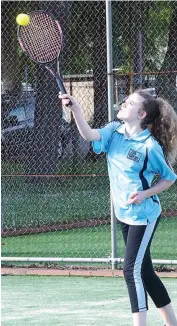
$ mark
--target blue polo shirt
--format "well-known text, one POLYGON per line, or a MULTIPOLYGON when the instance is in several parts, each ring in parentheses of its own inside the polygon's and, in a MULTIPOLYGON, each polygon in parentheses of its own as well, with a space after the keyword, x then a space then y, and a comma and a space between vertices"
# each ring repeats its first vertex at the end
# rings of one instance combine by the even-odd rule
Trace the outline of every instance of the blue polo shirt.
POLYGON ((133 192, 145 190, 151 187, 155 174, 159 175, 161 179, 170 180, 176 180, 177 176, 176 175, 167 161, 164 155, 162 148, 147 129, 146 129, 132 138, 128 138, 125 133, 125 125, 118 122, 112 122, 100 129, 96 129, 100 132, 101 140, 93 142, 93 146, 94 152, 98 154, 102 152, 106 152, 112 198, 116 217, 123 222, 132 225, 145 225, 156 220, 160 214, 162 210, 158 196, 155 195, 146 199, 139 205, 126 203, 133 192))

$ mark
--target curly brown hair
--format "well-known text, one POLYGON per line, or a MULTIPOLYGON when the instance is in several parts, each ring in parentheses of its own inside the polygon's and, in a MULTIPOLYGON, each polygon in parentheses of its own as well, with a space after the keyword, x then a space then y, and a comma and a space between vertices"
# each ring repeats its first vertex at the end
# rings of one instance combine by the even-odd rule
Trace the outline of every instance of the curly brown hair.
POLYGON ((142 121, 141 125, 142 129, 148 128, 153 136, 154 136, 161 145, 170 162, 173 164, 177 161, 177 114, 170 104, 162 98, 158 97, 156 98, 147 91, 143 90, 140 90, 136 92, 144 99, 143 104, 143 109, 146 113, 146 117, 142 121))

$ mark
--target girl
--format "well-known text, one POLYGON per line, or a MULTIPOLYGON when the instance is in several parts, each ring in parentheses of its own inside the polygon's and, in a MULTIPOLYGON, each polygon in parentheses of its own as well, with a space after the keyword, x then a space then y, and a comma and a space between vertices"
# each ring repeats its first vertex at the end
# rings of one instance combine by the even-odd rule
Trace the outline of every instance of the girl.
POLYGON ((70 99, 73 102, 71 107, 78 129, 83 138, 93 142, 93 148, 96 153, 106 152, 111 191, 115 214, 121 225, 124 240, 126 245, 124 265, 124 275, 128 289, 129 296, 133 315, 133 326, 146 326, 146 314, 148 309, 147 296, 147 292, 149 294, 161 314, 166 326, 177 326, 177 320, 174 313, 168 293, 161 281, 155 273, 153 269, 150 253, 150 247, 153 236, 159 222, 161 211, 161 206, 157 194, 169 188, 175 181, 177 177, 174 172, 170 164, 175 162, 177 155, 177 115, 168 102, 160 98, 156 99, 146 91, 137 91, 129 96, 123 104, 117 115, 118 119, 124 123, 111 122, 101 129, 91 129, 85 120, 81 112, 81 107, 74 98, 68 95, 59 95, 64 105, 68 104, 70 99), (155 173, 160 176, 160 180, 155 185, 151 186, 155 173))

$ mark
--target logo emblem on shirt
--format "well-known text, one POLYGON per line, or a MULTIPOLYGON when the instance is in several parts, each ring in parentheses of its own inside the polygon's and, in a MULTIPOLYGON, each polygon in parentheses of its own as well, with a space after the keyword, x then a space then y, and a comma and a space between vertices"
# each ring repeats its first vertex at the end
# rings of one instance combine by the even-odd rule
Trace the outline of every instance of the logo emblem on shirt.
POLYGON ((136 151, 132 149, 130 149, 128 153, 127 158, 132 160, 136 162, 139 162, 142 154, 141 153, 136 151))

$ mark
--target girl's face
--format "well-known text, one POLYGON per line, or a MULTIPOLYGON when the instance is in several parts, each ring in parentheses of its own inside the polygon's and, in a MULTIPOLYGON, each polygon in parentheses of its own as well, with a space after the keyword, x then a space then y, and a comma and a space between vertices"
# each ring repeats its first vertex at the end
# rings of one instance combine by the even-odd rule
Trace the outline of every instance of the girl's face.
POLYGON ((135 93, 133 93, 128 97, 122 105, 121 108, 118 112, 117 117, 125 122, 134 123, 140 122, 145 116, 146 114, 143 110, 143 99, 139 94, 135 93))

